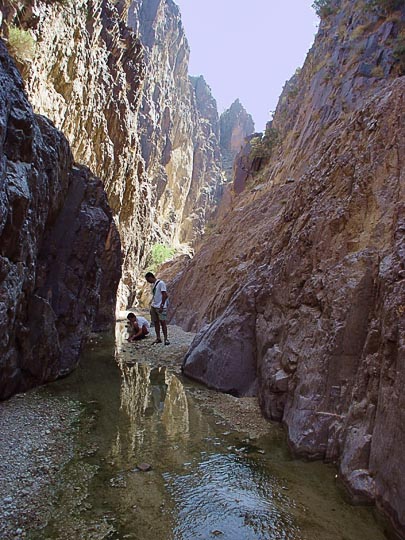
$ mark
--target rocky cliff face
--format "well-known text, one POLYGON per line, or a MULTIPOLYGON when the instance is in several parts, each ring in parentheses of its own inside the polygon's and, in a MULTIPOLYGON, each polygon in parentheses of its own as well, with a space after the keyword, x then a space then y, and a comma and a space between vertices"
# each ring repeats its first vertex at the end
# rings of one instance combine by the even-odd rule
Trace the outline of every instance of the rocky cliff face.
POLYGON ((154 187, 153 214, 155 237, 170 243, 193 242, 201 236, 205 225, 217 203, 223 181, 220 156, 217 106, 210 89, 202 77, 192 78, 188 77, 189 47, 183 30, 179 9, 172 0, 163 0, 152 2, 138 0, 130 5, 129 24, 136 31, 145 47, 146 73, 142 104, 139 115, 139 128, 142 151, 148 177, 154 187))
POLYGON ((94 325, 104 328, 113 322, 114 299, 120 277, 120 244, 102 183, 87 168, 74 164, 67 140, 44 116, 35 116, 23 90, 23 82, 2 41, 0 41, 0 317, 0 399, 46 381, 53 380, 73 369, 78 361, 82 345, 94 325))
POLYGON ((174 245, 180 242, 192 242, 202 234, 206 220, 214 209, 222 181, 221 162, 214 127, 209 126, 209 119, 197 108, 201 100, 188 77, 189 50, 177 6, 170 0, 142 1, 80 0, 76 2, 50 2, 46 0, 33 0, 29 2, 5 2, 4 15, 9 25, 22 29, 34 38, 30 58, 21 64, 27 81, 27 91, 36 111, 49 116, 66 135, 71 143, 76 160, 89 166, 103 180, 121 237, 123 249, 123 277, 119 294, 119 306, 131 305, 136 291, 135 280, 140 268, 144 267, 152 244, 157 241, 174 245))
POLYGON ((198 112, 197 127, 194 137, 193 169, 189 193, 183 211, 180 240, 184 242, 190 241, 194 244, 200 239, 205 230, 205 226, 216 214, 217 207, 222 197, 226 181, 222 166, 222 159, 219 142, 220 127, 216 101, 211 94, 211 90, 202 76, 190 78, 194 93, 195 104, 198 112))
POLYGON ((400 53, 404 32, 404 10, 386 12, 376 1, 373 9, 366 9, 363 2, 330 2, 330 10, 321 23, 318 36, 301 72, 287 86, 264 137, 251 142, 250 169, 232 210, 202 246, 198 254, 173 281, 171 289, 173 320, 199 333, 184 362, 184 373, 213 387, 240 395, 258 394, 264 414, 285 424, 291 445, 298 453, 337 462, 342 480, 357 500, 373 501, 389 515, 398 530, 405 531, 404 485, 399 479, 405 477, 403 454, 405 450, 403 382, 405 378, 404 307, 405 294, 404 89, 400 53))
POLYGON ((254 123, 251 115, 247 113, 240 101, 237 99, 228 110, 221 114, 220 121, 220 144, 223 161, 223 167, 229 180, 232 180, 233 166, 235 158, 245 144, 245 139, 254 132, 254 123))
MULTIPOLYGON (((137 117, 144 75, 143 49, 138 39, 125 23, 128 7, 125 2, 111 3, 107 1, 50 2, 37 0, 30 2, 5 2, 8 26, 3 23, 3 31, 9 34, 9 28, 16 28, 31 37, 31 57, 20 66, 24 73, 28 95, 36 111, 51 118, 67 137, 72 147, 75 159, 91 168, 103 181, 122 240, 123 262, 123 280, 119 294, 122 304, 132 295, 135 276, 134 271, 146 258, 146 250, 142 248, 144 240, 151 235, 150 209, 152 204, 152 191, 146 177, 137 134, 137 117)), ((13 51, 15 58, 20 51, 13 51)))

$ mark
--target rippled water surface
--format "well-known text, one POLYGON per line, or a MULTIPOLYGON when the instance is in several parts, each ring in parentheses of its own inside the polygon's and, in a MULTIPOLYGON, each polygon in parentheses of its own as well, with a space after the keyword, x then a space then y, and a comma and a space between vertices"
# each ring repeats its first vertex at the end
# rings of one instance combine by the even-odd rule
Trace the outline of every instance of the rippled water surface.
POLYGON ((370 509, 349 506, 334 485, 334 469, 318 463, 306 463, 291 459, 280 430, 269 425, 269 434, 258 439, 248 439, 245 433, 231 432, 219 418, 202 411, 196 396, 196 386, 180 378, 164 366, 151 365, 146 357, 140 362, 116 362, 116 344, 112 337, 106 336, 87 350, 80 367, 73 375, 48 387, 46 391, 53 395, 68 396, 82 403, 83 412, 77 430, 77 448, 75 457, 67 464, 55 488, 55 500, 50 501, 49 525, 32 539, 95 539, 186 540, 219 538, 226 540, 381 540, 385 538, 370 509), (142 473, 136 466, 143 463, 151 465, 151 470, 142 473))

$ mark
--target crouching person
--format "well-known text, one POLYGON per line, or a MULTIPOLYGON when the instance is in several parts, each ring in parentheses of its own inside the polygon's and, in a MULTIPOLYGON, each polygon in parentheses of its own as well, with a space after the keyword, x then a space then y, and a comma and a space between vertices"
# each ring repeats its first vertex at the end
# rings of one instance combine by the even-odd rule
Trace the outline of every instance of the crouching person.
POLYGON ((129 313, 127 316, 129 323, 129 333, 130 335, 127 341, 131 342, 142 339, 146 338, 149 334, 150 330, 149 322, 143 317, 137 316, 133 313, 129 313))

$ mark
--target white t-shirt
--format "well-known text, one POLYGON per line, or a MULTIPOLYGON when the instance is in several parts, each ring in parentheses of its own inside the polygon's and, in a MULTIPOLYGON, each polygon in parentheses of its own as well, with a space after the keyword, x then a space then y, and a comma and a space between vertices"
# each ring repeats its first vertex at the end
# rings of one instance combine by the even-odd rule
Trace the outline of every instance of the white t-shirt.
POLYGON ((139 328, 142 328, 144 325, 149 332, 150 330, 150 325, 148 320, 143 317, 139 316, 136 316, 137 321, 139 328))
MULTIPOLYGON (((154 283, 152 291, 153 296, 151 306, 157 308, 158 310, 161 306, 162 300, 162 293, 163 291, 167 292, 165 281, 159 280, 154 283)), ((163 308, 167 308, 168 306, 168 301, 166 298, 166 301, 163 307, 163 308)))

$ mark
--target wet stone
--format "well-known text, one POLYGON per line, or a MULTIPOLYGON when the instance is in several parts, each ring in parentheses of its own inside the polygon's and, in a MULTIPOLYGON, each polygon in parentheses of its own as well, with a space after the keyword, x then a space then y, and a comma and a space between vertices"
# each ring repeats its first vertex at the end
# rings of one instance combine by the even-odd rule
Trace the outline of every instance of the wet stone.
POLYGON ((137 469, 142 472, 147 472, 151 470, 152 468, 152 466, 150 464, 146 463, 142 463, 138 465, 137 464, 137 469))

